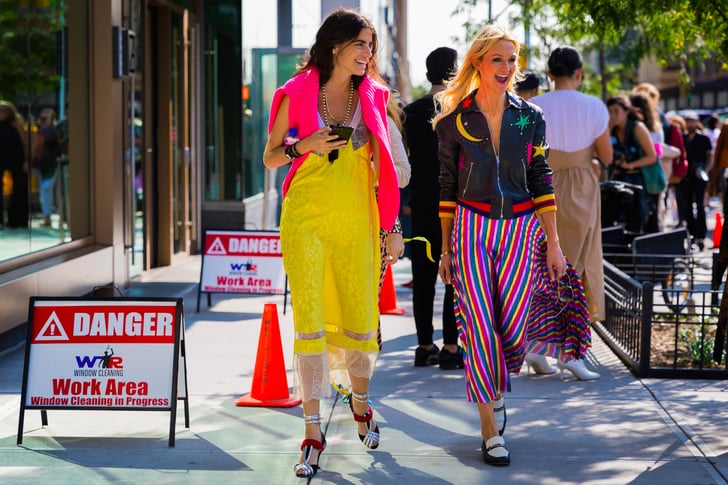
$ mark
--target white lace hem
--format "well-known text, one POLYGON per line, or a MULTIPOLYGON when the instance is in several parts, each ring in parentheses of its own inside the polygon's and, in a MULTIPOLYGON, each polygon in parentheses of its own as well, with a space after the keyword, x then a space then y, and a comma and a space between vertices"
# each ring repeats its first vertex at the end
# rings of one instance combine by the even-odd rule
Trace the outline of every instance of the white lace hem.
POLYGON ((294 354, 294 390, 297 396, 304 402, 323 399, 331 396, 332 384, 347 390, 351 388, 350 376, 356 377, 371 378, 378 355, 377 351, 365 352, 345 349, 329 346, 328 351, 322 354, 294 354))

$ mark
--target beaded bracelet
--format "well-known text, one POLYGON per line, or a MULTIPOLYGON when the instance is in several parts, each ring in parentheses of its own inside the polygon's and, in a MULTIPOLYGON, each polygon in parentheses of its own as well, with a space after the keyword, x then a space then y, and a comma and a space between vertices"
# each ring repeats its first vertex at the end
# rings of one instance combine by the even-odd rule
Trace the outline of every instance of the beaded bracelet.
POLYGON ((387 232, 390 234, 396 233, 397 234, 401 234, 404 232, 403 231, 400 220, 397 218, 394 223, 392 230, 387 232))

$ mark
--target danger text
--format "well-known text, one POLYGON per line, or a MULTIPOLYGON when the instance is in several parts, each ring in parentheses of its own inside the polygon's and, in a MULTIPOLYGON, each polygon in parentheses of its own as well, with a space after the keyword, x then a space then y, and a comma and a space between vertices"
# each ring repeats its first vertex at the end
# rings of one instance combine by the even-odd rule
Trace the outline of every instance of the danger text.
POLYGON ((250 253, 269 254, 274 255, 281 254, 280 239, 274 239, 242 238, 229 238, 228 251, 231 253, 250 253))
POLYGON ((84 313, 80 312, 74 314, 73 336, 173 336, 173 315, 169 313, 146 312, 142 313, 136 312, 114 312, 84 313))

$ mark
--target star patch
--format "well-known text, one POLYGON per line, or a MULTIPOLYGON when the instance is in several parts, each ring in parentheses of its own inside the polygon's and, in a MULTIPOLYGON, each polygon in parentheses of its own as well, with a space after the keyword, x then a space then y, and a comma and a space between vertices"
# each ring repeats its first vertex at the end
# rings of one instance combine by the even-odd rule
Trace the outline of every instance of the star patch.
POLYGON ((467 98, 467 99, 463 101, 462 106, 464 108, 469 108, 472 103, 472 98, 467 98))
POLYGON ((530 115, 525 116, 521 114, 519 114, 519 120, 512 124, 518 127, 519 127, 521 136, 523 134, 524 130, 531 122, 529 121, 530 117, 530 115))
POLYGON ((541 144, 533 147, 534 148, 533 155, 534 158, 540 156, 544 157, 546 156, 546 152, 547 146, 544 142, 541 142, 541 144))

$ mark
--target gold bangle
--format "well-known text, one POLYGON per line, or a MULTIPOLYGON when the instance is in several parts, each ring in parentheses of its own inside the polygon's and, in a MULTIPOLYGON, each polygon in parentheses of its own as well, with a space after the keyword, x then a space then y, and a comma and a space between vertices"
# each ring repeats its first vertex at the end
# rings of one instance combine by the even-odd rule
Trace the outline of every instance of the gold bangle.
POLYGON ((444 252, 440 255, 441 258, 445 256, 446 255, 452 255, 452 252, 449 250, 444 252))

